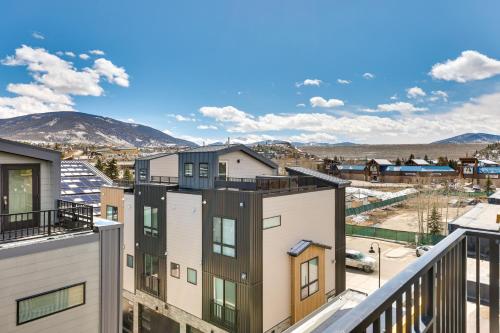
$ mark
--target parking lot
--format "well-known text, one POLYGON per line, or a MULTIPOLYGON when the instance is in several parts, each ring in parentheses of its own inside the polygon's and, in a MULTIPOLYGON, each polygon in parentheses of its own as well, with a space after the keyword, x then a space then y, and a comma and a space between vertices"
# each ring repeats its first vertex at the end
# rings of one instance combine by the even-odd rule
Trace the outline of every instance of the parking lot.
POLYGON ((346 239, 346 245, 347 249, 356 250, 360 251, 367 255, 371 256, 377 260, 377 265, 375 271, 368 273, 361 270, 350 268, 346 268, 346 278, 347 288, 358 290, 370 294, 378 288, 378 255, 376 245, 374 245, 375 255, 368 252, 372 243, 376 242, 380 245, 381 253, 381 283, 382 285, 403 270, 412 262, 417 259, 415 253, 415 249, 401 244, 359 237, 352 237, 348 236, 346 239))

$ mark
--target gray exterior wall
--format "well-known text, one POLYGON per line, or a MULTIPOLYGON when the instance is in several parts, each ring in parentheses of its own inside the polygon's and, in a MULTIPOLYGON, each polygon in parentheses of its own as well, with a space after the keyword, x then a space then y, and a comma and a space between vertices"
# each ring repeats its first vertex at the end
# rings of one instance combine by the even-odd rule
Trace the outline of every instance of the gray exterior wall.
POLYGON ((345 188, 340 188, 335 190, 335 239, 334 243, 335 259, 335 295, 343 292, 346 288, 345 252, 346 248, 345 231, 345 188))
POLYGON ((215 178, 218 174, 218 156, 216 152, 184 152, 179 154, 179 188, 204 189, 213 188, 215 178), (208 177, 199 177, 199 163, 208 163, 209 168, 208 173, 208 177), (193 177, 186 177, 184 174, 184 167, 186 163, 193 163, 193 177))
POLYGON ((100 246, 100 302, 101 304, 100 333, 122 333, 122 308, 123 264, 122 258, 123 240, 123 225, 118 223, 112 226, 99 228, 100 246))
POLYGON ((207 202, 202 206, 203 214, 203 259, 202 263, 203 275, 203 296, 202 312, 204 320, 211 322, 210 309, 210 303, 213 298, 213 278, 217 277, 236 282, 237 286, 236 306, 237 310, 237 325, 236 332, 262 332, 262 232, 261 228, 262 216, 262 194, 255 192, 223 191, 218 190, 203 190, 203 200, 207 202), (228 217, 236 220, 236 259, 212 253, 212 241, 213 237, 212 224, 213 217, 228 217), (246 279, 242 279, 242 273, 246 273, 246 279))

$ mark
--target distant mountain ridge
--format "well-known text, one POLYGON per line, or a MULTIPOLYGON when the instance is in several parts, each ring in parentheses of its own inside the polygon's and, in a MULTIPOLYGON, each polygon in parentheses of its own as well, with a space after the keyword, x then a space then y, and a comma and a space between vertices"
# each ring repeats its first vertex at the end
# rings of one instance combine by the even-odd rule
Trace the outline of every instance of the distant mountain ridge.
POLYGON ((500 142, 500 135, 491 134, 485 133, 466 133, 460 135, 437 141, 431 143, 436 144, 457 144, 478 143, 489 143, 500 142))
POLYGON ((173 137, 163 132, 147 126, 138 124, 125 122, 106 117, 78 112, 49 112, 4 119, 0 119, 0 137, 7 139, 20 141, 50 143, 83 144, 122 146, 149 147, 156 147, 170 145, 196 147, 195 143, 173 137))

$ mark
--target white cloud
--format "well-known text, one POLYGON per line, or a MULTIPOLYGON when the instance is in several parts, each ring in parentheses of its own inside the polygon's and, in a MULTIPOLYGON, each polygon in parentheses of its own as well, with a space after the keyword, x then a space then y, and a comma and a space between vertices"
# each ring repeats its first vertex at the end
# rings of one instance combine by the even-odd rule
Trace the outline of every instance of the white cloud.
POLYGON ((96 50, 98 49, 94 50, 89 50, 89 53, 94 55, 98 55, 101 56, 105 54, 104 51, 100 50, 96 50))
POLYGON ((448 95, 446 92, 439 90, 435 91, 432 91, 431 94, 433 96, 429 97, 429 100, 433 102, 437 101, 441 99, 445 102, 449 101, 448 100, 448 95))
POLYGON ((424 90, 419 87, 416 86, 408 89, 407 90, 407 97, 411 99, 415 99, 415 98, 427 96, 424 90))
POLYGON ((337 79, 337 82, 340 84, 347 85, 351 83, 351 81, 350 80, 340 79, 341 78, 337 79))
POLYGON ((473 50, 462 51, 460 56, 453 60, 449 59, 443 63, 438 63, 433 66, 429 74, 434 78, 449 81, 453 81, 463 83, 470 81, 486 79, 500 74, 500 61, 489 57, 473 50))
POLYGON ((297 82, 296 85, 297 87, 304 86, 319 86, 322 84, 322 80, 318 79, 306 79, 302 82, 297 82))
POLYGON ((375 77, 375 75, 371 73, 367 72, 365 73, 361 76, 364 76, 362 77, 368 80, 374 79, 375 77))
POLYGON ((74 53, 70 51, 67 51, 63 53, 65 54, 65 55, 70 57, 74 57, 76 56, 75 53, 74 53))
POLYGON ((25 114, 54 111, 69 111, 74 110, 72 96, 101 96, 104 91, 100 84, 101 77, 105 77, 109 82, 128 87, 128 76, 123 68, 116 67, 109 61, 103 58, 101 63, 96 60, 93 68, 86 67, 80 70, 74 67, 72 63, 65 60, 56 55, 50 53, 42 48, 34 48, 24 45, 15 50, 15 55, 4 58, 1 63, 7 66, 25 66, 35 82, 27 84, 9 84, 6 89, 19 97, 2 97, 2 118, 25 114))
POLYGON ((303 103, 298 103, 300 104, 296 104, 296 107, 303 107, 307 106, 303 103))
POLYGON ((32 33, 32 37, 36 39, 43 40, 46 38, 40 33, 35 31, 35 32, 32 33))
POLYGON ((427 108, 419 107, 415 107, 413 104, 405 102, 394 102, 396 103, 383 104, 379 104, 376 109, 363 109, 363 111, 372 112, 392 112, 409 113, 416 112, 425 111, 429 110, 427 108))
POLYGON ((218 128, 216 126, 212 125, 199 125, 198 124, 197 129, 204 130, 217 130, 218 128))
POLYGON ((328 108, 332 108, 345 105, 343 101, 338 99, 329 99, 327 100, 321 97, 318 96, 310 98, 310 103, 313 108, 314 107, 328 108))
POLYGON ((80 58, 84 60, 88 60, 90 57, 90 56, 84 53, 82 54, 80 54, 79 57, 80 58))
POLYGON ((391 99, 389 100, 397 100, 398 99, 398 95, 396 94, 395 94, 389 98, 391 99))
POLYGON ((183 122, 195 122, 196 120, 196 119, 188 117, 179 114, 177 115, 168 115, 174 117, 176 121, 183 122))
POLYGON ((302 133, 298 135, 289 136, 287 141, 294 142, 300 142, 309 143, 313 142, 320 143, 326 143, 324 142, 330 143, 337 142, 338 140, 336 136, 326 133, 302 133))

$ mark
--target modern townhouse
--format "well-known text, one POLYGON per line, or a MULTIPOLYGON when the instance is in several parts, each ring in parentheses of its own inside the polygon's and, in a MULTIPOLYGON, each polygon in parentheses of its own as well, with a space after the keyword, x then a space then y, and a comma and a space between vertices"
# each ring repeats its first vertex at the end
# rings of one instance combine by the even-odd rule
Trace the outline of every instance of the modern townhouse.
POLYGON ((127 324, 135 332, 281 332, 327 302, 329 298, 345 289, 345 188, 348 182, 303 168, 287 168, 288 176, 278 176, 278 165, 242 145, 200 147, 179 153, 174 157, 166 155, 136 161, 136 182, 132 188, 118 187, 103 189, 101 206, 103 210, 108 206, 117 207, 117 216, 123 216, 125 227, 125 248, 124 297, 130 319, 127 324), (172 170, 179 170, 175 177, 172 170))
POLYGON ((122 230, 121 224, 93 218, 92 207, 60 200, 60 153, 53 151, 11 141, 0 139, 0 285, 0 312, 1 332, 84 332, 121 333, 121 284, 122 230))

